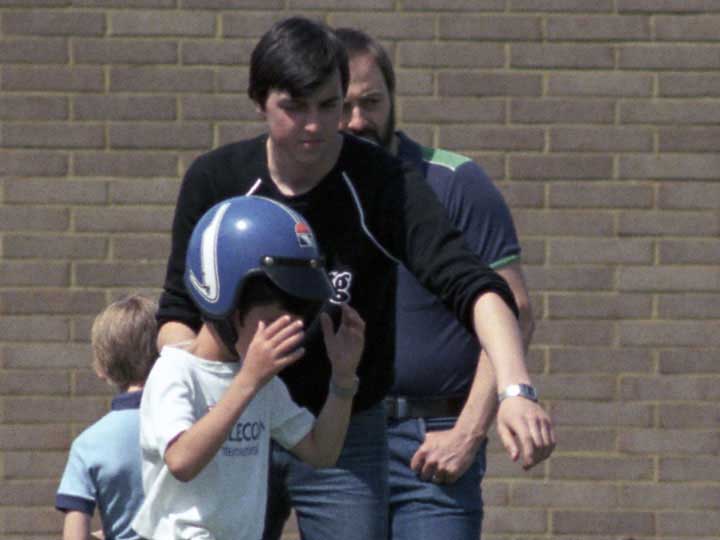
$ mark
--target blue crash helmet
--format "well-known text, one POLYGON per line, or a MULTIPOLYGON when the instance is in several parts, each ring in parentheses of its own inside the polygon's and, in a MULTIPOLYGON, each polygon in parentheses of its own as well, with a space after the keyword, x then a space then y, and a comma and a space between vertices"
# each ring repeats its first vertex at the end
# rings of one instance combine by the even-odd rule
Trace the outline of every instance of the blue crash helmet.
POLYGON ((333 289, 324 267, 324 263, 311 228, 301 215, 282 204, 267 198, 256 196, 241 196, 225 200, 210 208, 196 224, 188 245, 184 278, 185 285, 193 300, 205 319, 220 321, 230 319, 249 277, 263 275, 283 291, 292 296, 310 301, 323 302, 332 296, 333 289))

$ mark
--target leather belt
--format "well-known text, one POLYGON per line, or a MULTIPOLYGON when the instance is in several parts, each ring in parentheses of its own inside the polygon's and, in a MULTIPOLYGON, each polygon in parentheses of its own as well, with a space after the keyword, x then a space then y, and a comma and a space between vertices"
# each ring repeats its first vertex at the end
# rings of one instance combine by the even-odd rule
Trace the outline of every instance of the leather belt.
POLYGON ((465 398, 413 398, 398 396, 388 396, 385 400, 387 414, 387 418, 393 420, 400 420, 410 418, 454 417, 459 415, 464 405, 465 398))

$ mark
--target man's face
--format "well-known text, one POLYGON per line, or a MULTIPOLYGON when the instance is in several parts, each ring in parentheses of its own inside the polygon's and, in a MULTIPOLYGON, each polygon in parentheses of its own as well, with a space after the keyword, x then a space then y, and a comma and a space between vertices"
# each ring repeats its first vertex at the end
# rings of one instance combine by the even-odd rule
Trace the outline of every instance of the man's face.
POLYGON ((266 100, 264 110, 261 111, 266 120, 271 141, 274 149, 282 153, 284 157, 305 165, 312 165, 332 155, 332 147, 337 144, 337 131, 342 111, 342 93, 339 72, 334 75, 308 96, 292 97, 287 91, 271 90, 266 100))
POLYGON ((370 54, 356 54, 349 59, 350 77, 348 90, 344 102, 341 129, 348 131, 358 136, 372 140, 385 148, 389 148, 392 141, 394 129, 394 115, 392 99, 381 71, 370 54))

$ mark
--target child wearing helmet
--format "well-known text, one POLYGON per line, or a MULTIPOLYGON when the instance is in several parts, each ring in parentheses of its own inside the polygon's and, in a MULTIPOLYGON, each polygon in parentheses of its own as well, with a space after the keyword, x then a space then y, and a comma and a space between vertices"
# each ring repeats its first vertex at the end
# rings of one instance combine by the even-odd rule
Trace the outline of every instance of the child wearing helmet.
POLYGON ((264 520, 271 439, 315 467, 332 466, 338 458, 345 436, 358 381, 356 371, 364 344, 364 322, 352 308, 344 305, 338 331, 327 314, 320 315, 320 324, 332 371, 327 401, 317 417, 294 403, 277 373, 303 356, 304 329, 333 291, 310 227, 299 214, 270 199, 252 196, 231 198, 212 207, 195 226, 187 251, 185 284, 204 321, 196 338, 185 344, 164 347, 148 379, 140 410, 145 500, 132 525, 143 538, 158 540, 180 538, 217 538, 256 539, 261 536, 264 520))

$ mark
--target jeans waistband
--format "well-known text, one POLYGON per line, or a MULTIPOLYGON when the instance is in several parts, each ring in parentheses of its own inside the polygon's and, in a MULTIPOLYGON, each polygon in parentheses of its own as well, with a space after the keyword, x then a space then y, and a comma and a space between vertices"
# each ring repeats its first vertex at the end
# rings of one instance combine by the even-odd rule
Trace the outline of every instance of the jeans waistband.
POLYGON ((388 396, 385 400, 387 418, 393 420, 400 420, 410 418, 454 417, 459 415, 464 405, 465 398, 414 398, 399 396, 388 396))

